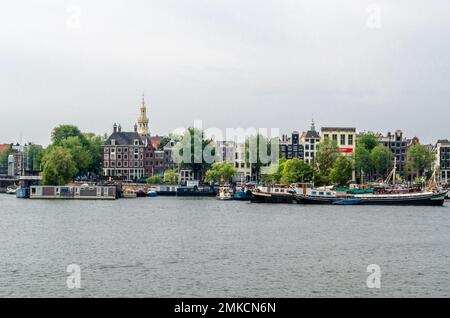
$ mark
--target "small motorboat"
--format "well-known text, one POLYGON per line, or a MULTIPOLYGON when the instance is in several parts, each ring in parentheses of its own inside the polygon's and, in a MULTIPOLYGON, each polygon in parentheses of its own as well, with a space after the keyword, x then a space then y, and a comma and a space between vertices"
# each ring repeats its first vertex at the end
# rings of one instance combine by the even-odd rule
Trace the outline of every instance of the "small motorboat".
POLYGON ((17 191, 18 187, 15 185, 10 185, 12 186, 8 186, 6 192, 6 194, 10 194, 15 195, 17 191))
POLYGON ((149 190, 147 193, 147 197, 157 197, 157 192, 154 190, 149 190))
POLYGON ((232 200, 233 198, 233 190, 232 188, 227 186, 222 186, 224 187, 220 187, 219 192, 217 196, 218 199, 221 200, 232 200))

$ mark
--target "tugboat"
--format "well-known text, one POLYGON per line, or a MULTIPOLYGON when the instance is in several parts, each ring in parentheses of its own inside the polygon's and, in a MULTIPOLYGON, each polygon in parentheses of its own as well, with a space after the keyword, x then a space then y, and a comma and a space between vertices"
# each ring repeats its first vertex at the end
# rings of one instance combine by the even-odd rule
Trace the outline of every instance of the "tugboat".
POLYGON ((251 197, 250 201, 253 203, 293 203, 295 191, 292 187, 283 185, 272 185, 274 186, 260 187, 256 188, 256 190, 251 191, 251 197))

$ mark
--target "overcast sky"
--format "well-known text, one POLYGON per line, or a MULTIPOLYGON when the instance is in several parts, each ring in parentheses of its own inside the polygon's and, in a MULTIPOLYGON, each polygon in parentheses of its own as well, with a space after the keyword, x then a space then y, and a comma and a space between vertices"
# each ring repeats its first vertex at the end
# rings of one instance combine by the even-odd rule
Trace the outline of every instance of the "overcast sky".
POLYGON ((144 90, 149 106, 150 128, 152 133, 165 134, 176 128, 191 125, 195 119, 201 119, 206 127, 279 127, 284 131, 308 129, 313 114, 318 126, 356 126, 359 131, 368 130, 385 132, 401 129, 410 137, 417 135, 425 142, 433 142, 439 138, 450 138, 450 0, 421 1, 403 0, 375 1, 353 0, 273 0, 197 0, 57 1, 5 1, 0 8, 0 142, 32 141, 48 145, 51 129, 61 123, 75 124, 83 130, 98 133, 111 132, 113 123, 121 123, 124 130, 132 130, 137 117, 141 95, 144 90))

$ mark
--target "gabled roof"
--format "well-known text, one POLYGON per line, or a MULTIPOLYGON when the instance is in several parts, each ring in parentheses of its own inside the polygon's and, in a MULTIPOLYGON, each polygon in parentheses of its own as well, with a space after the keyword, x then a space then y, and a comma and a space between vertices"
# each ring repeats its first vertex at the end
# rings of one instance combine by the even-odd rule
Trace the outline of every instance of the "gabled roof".
POLYGON ((113 132, 109 137, 104 144, 105 145, 111 145, 111 140, 115 140, 115 144, 118 145, 134 145, 134 141, 137 140, 139 141, 139 145, 143 145, 143 142, 140 135, 136 132, 113 132))
POLYGON ((318 132, 313 130, 310 130, 306 132, 305 137, 305 138, 312 139, 310 138, 320 139, 320 136, 318 132))

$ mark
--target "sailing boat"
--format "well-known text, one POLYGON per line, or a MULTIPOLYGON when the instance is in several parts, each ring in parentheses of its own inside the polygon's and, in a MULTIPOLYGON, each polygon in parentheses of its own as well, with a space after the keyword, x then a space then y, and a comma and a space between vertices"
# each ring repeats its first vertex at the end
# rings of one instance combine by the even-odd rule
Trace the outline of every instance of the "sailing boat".
POLYGON ((385 182, 385 184, 389 184, 393 181, 393 186, 388 191, 384 191, 384 193, 376 192, 372 194, 355 194, 354 198, 362 200, 363 204, 384 205, 401 205, 442 206, 449 191, 439 186, 436 180, 436 170, 434 171, 429 183, 426 188, 421 191, 413 191, 407 190, 407 192, 403 189, 396 189, 396 160, 393 168, 385 182))

